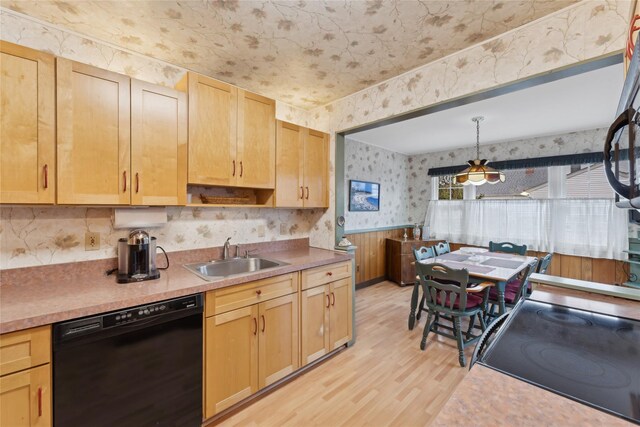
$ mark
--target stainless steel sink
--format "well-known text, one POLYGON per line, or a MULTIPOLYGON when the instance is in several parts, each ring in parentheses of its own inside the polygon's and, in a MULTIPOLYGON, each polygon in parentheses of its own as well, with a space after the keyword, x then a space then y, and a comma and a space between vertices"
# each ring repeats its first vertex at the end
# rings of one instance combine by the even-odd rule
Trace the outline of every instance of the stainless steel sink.
POLYGON ((235 258, 224 260, 218 260, 209 262, 188 264, 184 265, 185 268, 204 279, 209 281, 218 280, 232 276, 240 275, 268 269, 286 265, 288 264, 280 261, 257 257, 252 257, 248 258, 235 258))

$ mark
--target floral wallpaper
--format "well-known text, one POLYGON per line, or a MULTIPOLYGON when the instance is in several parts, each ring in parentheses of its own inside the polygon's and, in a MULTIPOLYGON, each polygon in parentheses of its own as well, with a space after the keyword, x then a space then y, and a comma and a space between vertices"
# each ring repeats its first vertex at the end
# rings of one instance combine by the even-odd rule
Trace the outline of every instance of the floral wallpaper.
POLYGON ((345 230, 349 231, 399 225, 406 224, 407 210, 407 181, 408 159, 406 155, 390 151, 354 140, 347 137, 345 141, 345 230), (348 210, 349 202, 349 182, 352 179, 376 182, 380 184, 380 210, 376 212, 352 212, 348 210))
MULTIPOLYGON (((605 128, 581 131, 558 135, 524 139, 479 146, 481 157, 490 161, 524 159, 528 158, 602 151, 607 131, 605 128)), ((428 202, 431 196, 431 178, 426 174, 430 168, 461 165, 476 157, 475 147, 469 147, 454 150, 416 155, 408 157, 407 182, 407 219, 409 223, 417 222, 424 223, 428 202)))
MULTIPOLYGON (((107 208, 60 207, 1 207, 0 212, 1 268, 10 268, 116 257, 117 239, 128 236, 128 230, 114 230, 111 217, 114 210, 107 208), (101 239, 100 249, 96 251, 85 251, 84 236, 88 231, 100 233, 101 239)), ((168 222, 164 227, 149 230, 158 240, 158 244, 168 251, 213 247, 222 245, 227 237, 232 237, 231 244, 239 244, 307 237, 323 213, 319 210, 252 209, 202 208, 173 207, 167 208, 168 222), (264 237, 259 236, 261 228, 264 230, 264 237)))
MULTIPOLYGON (((291 98, 276 97, 276 114, 278 118, 331 133, 330 198, 329 210, 310 213, 295 211, 208 208, 202 209, 200 218, 194 218, 195 208, 169 208, 170 213, 180 210, 179 218, 160 230, 159 240, 168 245, 167 249, 197 247, 210 244, 218 247, 231 231, 240 240, 253 241, 288 238, 280 233, 281 224, 286 223, 285 228, 297 225, 292 235, 296 237, 309 237, 313 246, 332 248, 334 244, 335 206, 333 202, 335 133, 454 98, 624 49, 625 33, 629 21, 630 1, 592 0, 582 2, 487 41, 429 63, 424 59, 419 62, 427 64, 394 78, 310 111, 292 106, 291 98), (266 228, 265 238, 259 238, 250 231, 262 223, 266 228), (207 243, 206 232, 204 226, 208 226, 211 243, 207 243), (176 242, 177 235, 183 235, 184 241, 176 242)), ((50 207, 16 207, 2 206, 0 210, 0 268, 5 268, 101 258, 114 255, 108 247, 103 251, 84 252, 82 236, 89 226, 107 230, 102 240, 114 244, 119 232, 109 232, 110 209, 50 207)), ((172 86, 182 75, 184 69, 168 63, 83 36, 0 7, 0 38, 152 82, 172 86)), ((269 49, 267 43, 261 43, 248 58, 258 61, 256 54, 269 49)), ((420 219, 425 215, 407 208, 408 217, 420 219)), ((281 76, 277 80, 287 87, 299 87, 281 76)), ((16 6, 37 6, 37 2, 12 2, 16 6)), ((309 84, 316 88, 321 80, 315 80, 309 84)), ((71 3, 57 2, 63 9, 71 3)), ((71 6, 78 6, 82 2, 72 2, 71 6)), ((361 76, 365 67, 357 70, 361 76)), ((266 96, 270 93, 255 90, 266 96)), ((1 5, 12 3, 4 0, 1 5)))
POLYGON ((571 5, 578 0, 489 0, 474 2, 448 1, 404 1, 400 0, 344 1, 187 0, 183 1, 132 0, 70 1, 30 1, 3 1, 3 6, 119 47, 193 70, 304 108, 319 106, 518 27, 571 5))
POLYGON ((317 127, 338 131, 345 130, 455 98, 471 94, 531 76, 624 49, 626 32, 629 24, 631 2, 626 0, 591 0, 578 3, 552 15, 492 39, 428 64, 339 100, 311 110, 317 127))

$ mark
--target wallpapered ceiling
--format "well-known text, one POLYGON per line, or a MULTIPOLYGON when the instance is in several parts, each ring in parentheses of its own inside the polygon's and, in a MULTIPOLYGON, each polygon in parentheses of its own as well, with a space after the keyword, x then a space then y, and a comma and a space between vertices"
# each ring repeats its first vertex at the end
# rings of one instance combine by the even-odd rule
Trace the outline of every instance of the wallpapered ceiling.
POLYGON ((345 230, 349 231, 405 224, 407 215, 407 171, 409 166, 408 159, 406 155, 390 151, 377 147, 361 143, 347 138, 345 142, 345 151, 344 155, 345 163, 345 230), (352 212, 348 210, 349 204, 349 183, 351 179, 376 182, 380 184, 380 210, 375 212, 352 212))
POLYGON ((180 1, 139 0, 133 1, 15 1, 3 1, 3 6, 97 39, 229 82, 300 107, 309 108, 319 106, 495 36, 566 7, 578 0, 489 0, 473 2, 465 1, 256 1, 252 0, 180 1))

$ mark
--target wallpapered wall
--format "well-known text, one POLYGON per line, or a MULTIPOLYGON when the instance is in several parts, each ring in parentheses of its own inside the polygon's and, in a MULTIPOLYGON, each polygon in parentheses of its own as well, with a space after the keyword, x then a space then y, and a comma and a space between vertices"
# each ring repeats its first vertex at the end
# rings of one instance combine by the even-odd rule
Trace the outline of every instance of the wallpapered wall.
POLYGON ((407 181, 408 159, 406 155, 390 151, 354 140, 347 137, 345 143, 345 225, 346 231, 376 228, 397 225, 406 223, 407 209, 407 181), (352 179, 376 182, 380 184, 380 210, 376 212, 352 212, 348 210, 349 204, 349 182, 352 179))
MULTIPOLYGON (((266 224, 276 224, 271 230, 279 230, 281 221, 295 228, 295 237, 308 235, 313 246, 332 248, 334 243, 333 229, 335 220, 333 154, 335 150, 335 132, 352 128, 377 120, 496 86, 623 49, 630 8, 630 1, 595 0, 580 3, 537 21, 364 90, 308 112, 277 102, 276 113, 278 118, 331 133, 330 208, 325 212, 290 211, 286 219, 282 218, 283 213, 275 210, 219 209, 202 210, 203 223, 185 219, 199 215, 192 209, 183 207, 173 230, 174 235, 184 235, 183 247, 210 246, 209 240, 189 241, 188 237, 199 227, 208 226, 213 245, 219 245, 230 232, 235 233, 240 241, 261 241, 245 223, 244 216, 266 224)), ((6 268, 100 258, 116 255, 112 248, 96 252, 85 252, 82 244, 75 244, 87 228, 93 226, 95 217, 106 228, 111 209, 59 208, 23 208, 1 207, 0 212, 0 268, 6 268), (56 222, 47 232, 47 224, 56 222), (35 256, 49 252, 50 256, 35 256)), ((0 38, 152 82, 172 86, 185 71, 169 64, 119 50, 100 42, 76 35, 0 8, 0 38)), ((103 236, 104 241, 114 242, 119 234, 103 236)), ((265 239, 282 237, 273 231, 265 239)))
MULTIPOLYGON (((602 151, 607 129, 601 128, 564 134, 517 140, 480 146, 481 158, 485 158, 491 161, 524 159, 528 158, 602 151)), ((407 209, 409 222, 424 222, 428 204, 431 194, 431 180, 427 175, 429 168, 460 165, 476 157, 475 146, 448 151, 438 152, 412 156, 408 157, 408 204, 407 209)))

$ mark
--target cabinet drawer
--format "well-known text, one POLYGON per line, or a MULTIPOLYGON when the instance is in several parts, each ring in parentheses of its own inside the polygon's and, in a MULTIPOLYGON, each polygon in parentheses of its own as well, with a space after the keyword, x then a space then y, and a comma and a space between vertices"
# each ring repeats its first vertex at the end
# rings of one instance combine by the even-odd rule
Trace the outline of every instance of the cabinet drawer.
POLYGON ((205 308, 206 316, 210 316, 269 300, 278 297, 296 292, 298 289, 298 273, 288 274, 242 284, 208 292, 206 296, 205 308))
POLYGON ((51 356, 51 334, 50 325, 0 335, 0 376, 19 371, 50 362, 51 356))
POLYGON ((334 281, 352 276, 352 261, 346 261, 339 263, 331 264, 302 271, 302 289, 308 289, 317 286, 329 283, 334 281))

